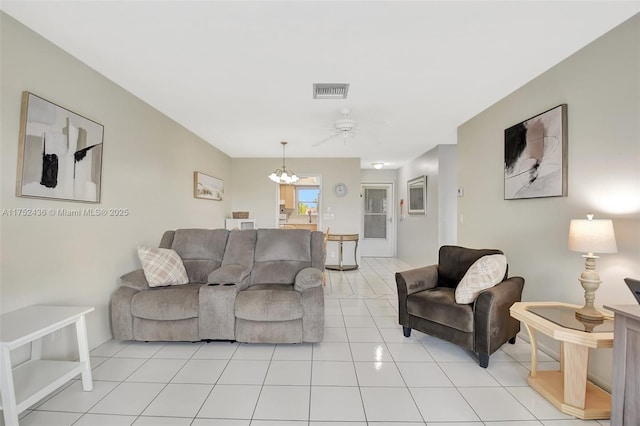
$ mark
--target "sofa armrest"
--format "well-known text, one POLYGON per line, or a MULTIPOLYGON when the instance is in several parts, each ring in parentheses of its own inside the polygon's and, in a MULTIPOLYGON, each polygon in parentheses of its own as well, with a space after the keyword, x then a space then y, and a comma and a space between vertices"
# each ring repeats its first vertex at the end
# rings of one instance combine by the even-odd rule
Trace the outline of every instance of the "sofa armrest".
POLYGON ((149 289, 150 287, 145 276, 142 268, 140 268, 123 275, 120 277, 122 286, 129 287, 138 291, 143 290, 149 289))
POLYGON ((237 264, 226 264, 208 274, 208 283, 227 284, 235 284, 239 286, 248 278, 252 268, 237 264))
POLYGON ((520 322, 510 316, 509 308, 516 302, 521 300, 524 283, 523 277, 511 277, 493 287, 481 292, 474 303, 474 314, 475 330, 476 352, 487 355, 492 353, 508 340, 515 336, 520 330, 520 322))
POLYGON ((322 286, 322 271, 316 268, 309 267, 301 270, 297 273, 295 278, 294 285, 294 289, 299 292, 302 292, 310 288, 322 286))
POLYGON ((400 292, 400 287, 404 287, 403 290, 407 296, 411 294, 436 287, 438 283, 438 274, 437 265, 431 265, 429 266, 396 273, 396 283, 400 292))
POLYGON ((133 298, 139 291, 131 287, 124 285, 120 287, 113 293, 111 301, 111 321, 114 338, 118 340, 134 340, 133 321, 133 315, 131 311, 131 303, 133 298))

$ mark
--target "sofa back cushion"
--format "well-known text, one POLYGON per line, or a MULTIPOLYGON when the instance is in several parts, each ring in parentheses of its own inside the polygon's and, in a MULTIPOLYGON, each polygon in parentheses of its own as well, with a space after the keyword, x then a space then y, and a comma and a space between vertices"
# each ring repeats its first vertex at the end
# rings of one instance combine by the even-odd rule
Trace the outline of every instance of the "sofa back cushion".
POLYGON ((325 260, 325 234, 321 231, 311 231, 311 253, 312 267, 322 270, 324 270, 325 260))
POLYGON ((251 285, 262 284, 293 284, 297 272, 312 265, 311 248, 311 231, 300 229, 258 229, 255 250, 255 258, 250 283, 251 285))
POLYGON ((176 251, 183 261, 190 282, 195 283, 206 283, 209 273, 220 267, 224 256, 229 231, 222 229, 209 230, 205 229, 179 229, 174 232, 171 248, 176 251))
POLYGON ((232 230, 229 233, 222 263, 222 265, 241 265, 251 269, 253 264, 256 244, 257 232, 256 230, 232 230))
POLYGON ((495 249, 473 249, 457 246, 453 246, 443 245, 439 250, 438 273, 438 286, 455 288, 464 276, 467 271, 476 260, 486 255, 497 254, 503 254, 502 251, 495 249))

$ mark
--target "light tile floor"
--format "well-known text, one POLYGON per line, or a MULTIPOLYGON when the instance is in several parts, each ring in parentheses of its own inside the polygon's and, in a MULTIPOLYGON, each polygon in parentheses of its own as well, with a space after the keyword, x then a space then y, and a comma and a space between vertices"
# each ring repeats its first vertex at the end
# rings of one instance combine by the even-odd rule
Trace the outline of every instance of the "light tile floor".
MULTIPOLYGON (((396 290, 394 272, 412 268, 393 258, 364 258, 359 270, 344 272, 329 271, 325 290, 326 330, 324 342, 317 344, 280 345, 252 345, 222 342, 206 343, 154 343, 110 341, 91 351, 94 383, 94 392, 82 392, 80 381, 74 380, 23 413, 20 422, 22 426, 86 425, 223 426, 477 426, 483 425, 520 426, 544 425, 549 426, 609 425, 609 421, 581 421, 560 412, 527 385, 531 347, 521 339, 514 345, 506 344, 490 358, 489 368, 483 370, 467 353, 456 346, 416 331, 405 339, 397 322, 396 290)), ((558 369, 558 363, 541 352, 539 368, 558 369)))

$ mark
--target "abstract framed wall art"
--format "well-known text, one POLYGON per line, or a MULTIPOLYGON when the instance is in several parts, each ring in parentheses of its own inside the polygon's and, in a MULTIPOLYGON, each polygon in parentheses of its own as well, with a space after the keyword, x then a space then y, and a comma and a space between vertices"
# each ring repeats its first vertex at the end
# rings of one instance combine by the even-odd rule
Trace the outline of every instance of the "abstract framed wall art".
POLYGON ((504 151, 504 200, 547 197, 559 197, 567 195, 567 105, 563 104, 528 119, 505 130, 504 151))
POLYGON ((194 174, 194 197, 204 199, 219 201, 223 200, 222 195, 224 192, 223 180, 197 171, 194 174))
POLYGON ((96 203, 100 203, 104 126, 77 114, 31 93, 24 91, 22 98, 22 105, 19 140, 16 192, 16 196, 96 203))

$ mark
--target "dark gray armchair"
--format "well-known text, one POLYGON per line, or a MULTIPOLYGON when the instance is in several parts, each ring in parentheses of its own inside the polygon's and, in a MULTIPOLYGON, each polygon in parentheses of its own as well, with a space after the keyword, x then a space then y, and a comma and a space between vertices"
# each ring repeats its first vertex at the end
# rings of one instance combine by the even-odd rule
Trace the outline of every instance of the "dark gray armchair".
POLYGON ((478 250, 455 246, 442 246, 439 251, 439 264, 397 273, 395 274, 398 292, 399 322, 403 327, 404 335, 409 338, 412 329, 446 340, 476 354, 481 367, 487 368, 490 355, 506 342, 515 343, 515 336, 520 330, 520 322, 510 317, 509 308, 515 302, 520 301, 525 280, 521 277, 507 278, 507 273, 501 283, 480 293, 476 300, 469 304, 458 304, 455 300, 455 288, 471 265, 482 256, 494 254, 503 254, 500 250, 486 249, 478 250))

